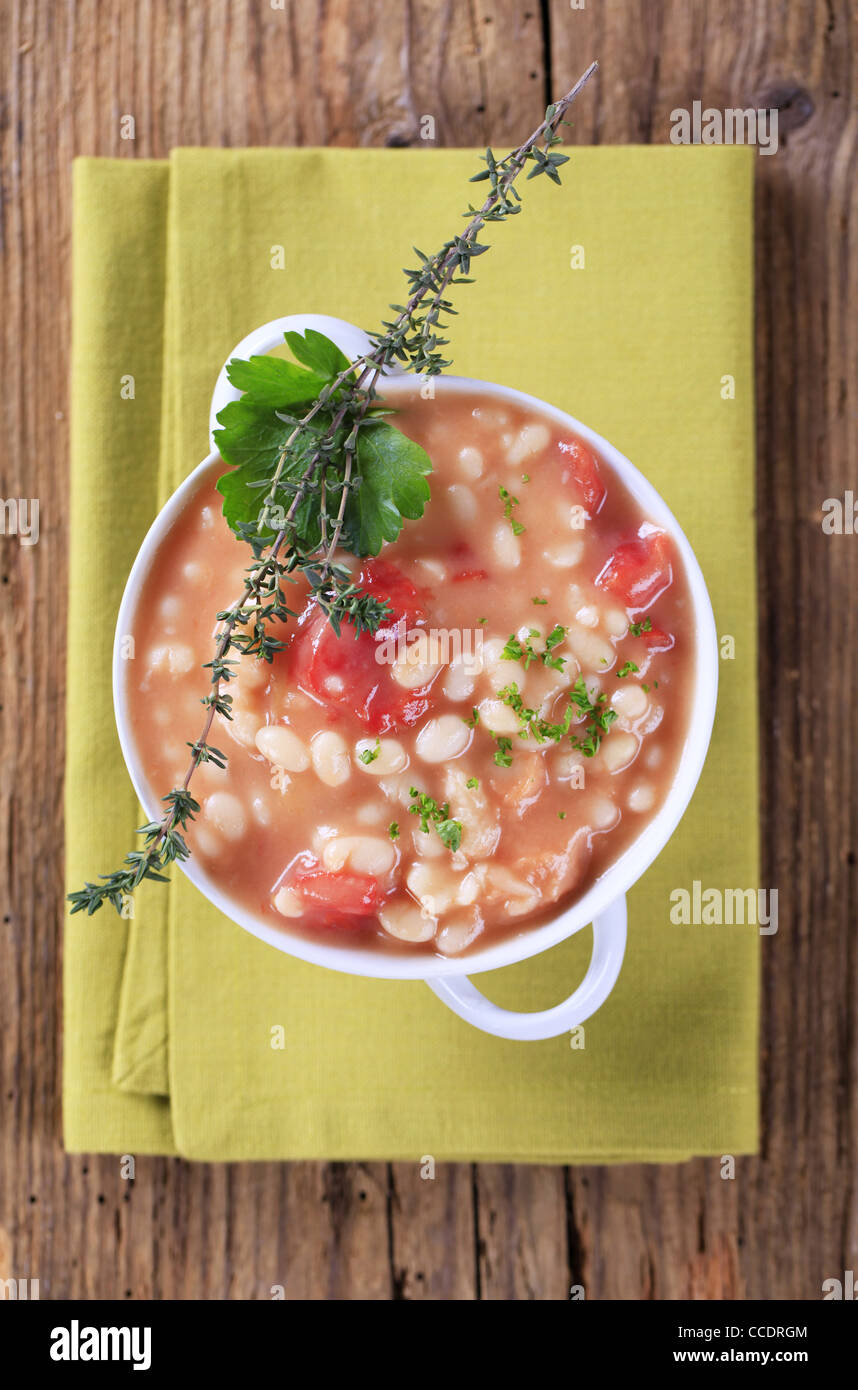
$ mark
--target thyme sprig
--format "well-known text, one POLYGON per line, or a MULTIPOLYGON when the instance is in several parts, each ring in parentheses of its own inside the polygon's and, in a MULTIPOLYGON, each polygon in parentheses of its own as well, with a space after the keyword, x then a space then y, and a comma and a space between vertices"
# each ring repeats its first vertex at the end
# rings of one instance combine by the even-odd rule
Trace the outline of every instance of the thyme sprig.
POLYGON ((490 249, 478 237, 488 223, 502 221, 522 210, 515 181, 529 163, 528 179, 543 174, 560 184, 559 168, 569 158, 555 150, 567 110, 597 67, 594 61, 562 99, 547 108, 544 119, 524 143, 500 160, 487 148, 485 166, 471 181, 488 181, 491 187, 481 207, 468 206, 466 230, 448 240, 431 258, 415 248, 420 266, 404 271, 410 292, 404 305, 391 305, 396 316, 371 337, 372 349, 352 363, 321 333, 285 335, 298 364, 267 357, 229 363, 229 380, 245 394, 221 411, 216 439, 223 459, 234 468, 219 481, 225 516, 237 537, 250 545, 253 555, 241 595, 219 615, 210 691, 202 702, 208 709, 202 733, 193 744, 184 782, 162 799, 167 807, 162 819, 140 827, 144 847, 127 854, 123 868, 69 894, 72 912, 94 913, 107 901, 123 916, 133 892, 145 878, 166 881, 162 870, 191 854, 182 833, 200 808, 188 788, 202 761, 224 767, 227 757, 208 742, 214 715, 230 720, 232 699, 223 689, 235 674, 229 652, 270 662, 283 645, 268 629, 295 616, 286 603, 283 584, 301 570, 309 585, 311 596, 338 634, 344 620, 360 631, 375 632, 389 613, 388 604, 361 590, 335 555, 341 545, 359 557, 378 553, 383 543, 395 539, 406 520, 420 517, 430 494, 424 476, 432 467, 421 450, 387 422, 377 404, 377 378, 396 360, 418 374, 434 376, 452 364, 442 356, 448 319, 456 313, 446 292, 455 285, 470 283, 471 261, 490 249))

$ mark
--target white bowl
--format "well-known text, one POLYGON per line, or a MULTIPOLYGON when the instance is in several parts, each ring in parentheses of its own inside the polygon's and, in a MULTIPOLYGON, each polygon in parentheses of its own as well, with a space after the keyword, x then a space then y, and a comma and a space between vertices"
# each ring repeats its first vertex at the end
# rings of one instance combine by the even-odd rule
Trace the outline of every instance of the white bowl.
MULTIPOLYGON (((626 457, 585 425, 560 410, 517 390, 468 378, 442 376, 435 379, 436 396, 478 390, 501 401, 532 407, 586 441, 615 471, 648 517, 669 533, 682 556, 694 611, 695 675, 692 708, 677 773, 661 808, 629 847, 574 904, 560 908, 550 920, 458 959, 354 949, 301 936, 271 924, 232 901, 207 873, 200 860, 193 856, 179 867, 211 903, 234 922, 277 949, 314 964, 356 975, 390 979, 423 979, 461 1017, 484 1030, 507 1038, 534 1039, 551 1037, 575 1027, 604 1002, 617 978, 625 949, 626 929, 625 893, 640 878, 670 839, 691 799, 707 754, 716 704, 718 673, 717 637, 713 613, 702 572, 687 538, 661 496, 626 457), (561 1005, 536 1013, 514 1013, 492 1004, 465 977, 523 961, 554 946, 592 922, 594 927, 594 951, 585 980, 561 1005)), ((150 527, 132 567, 119 609, 114 647, 113 684, 115 715, 122 751, 136 792, 149 818, 160 819, 164 806, 148 786, 129 722, 126 689, 128 664, 121 654, 122 637, 132 630, 138 596, 159 544, 218 455, 213 450, 174 493, 150 527)), ((352 358, 369 350, 369 341, 361 331, 339 320, 315 314, 279 319, 256 330, 236 346, 230 357, 266 352, 282 342, 284 331, 314 328, 324 332, 352 358)), ((218 412, 239 393, 230 386, 223 369, 212 400, 212 429, 218 412)), ((394 370, 386 376, 384 394, 391 400, 414 385, 414 379, 394 370)))

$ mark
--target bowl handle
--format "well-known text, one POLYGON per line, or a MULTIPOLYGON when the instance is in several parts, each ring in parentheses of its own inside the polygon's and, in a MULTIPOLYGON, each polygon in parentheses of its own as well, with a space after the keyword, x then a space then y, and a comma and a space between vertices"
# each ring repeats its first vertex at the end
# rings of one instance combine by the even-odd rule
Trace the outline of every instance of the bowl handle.
POLYGON ((489 1001, 468 978, 443 976, 428 978, 426 982, 439 998, 459 1017, 481 1030, 499 1037, 516 1040, 540 1040, 555 1037, 576 1027, 595 1012, 607 999, 618 977, 625 951, 627 926, 626 901, 624 895, 593 920, 593 948, 590 964, 585 978, 571 996, 558 1005, 540 1012, 521 1013, 504 1009, 489 1001))
MULTIPOLYGON (((227 362, 235 356, 244 359, 251 355, 263 355, 282 344, 287 331, 305 332, 309 328, 323 333, 335 343, 350 360, 355 360, 371 350, 371 341, 364 331, 345 321, 331 316, 315 314, 295 314, 276 319, 258 327, 239 342, 229 355, 227 362)), ((212 399, 210 414, 210 450, 216 452, 213 434, 218 427, 216 417, 229 402, 239 399, 241 392, 229 383, 225 363, 218 376, 212 399)), ((393 365, 385 371, 385 375, 401 375, 403 370, 398 366, 393 365)))

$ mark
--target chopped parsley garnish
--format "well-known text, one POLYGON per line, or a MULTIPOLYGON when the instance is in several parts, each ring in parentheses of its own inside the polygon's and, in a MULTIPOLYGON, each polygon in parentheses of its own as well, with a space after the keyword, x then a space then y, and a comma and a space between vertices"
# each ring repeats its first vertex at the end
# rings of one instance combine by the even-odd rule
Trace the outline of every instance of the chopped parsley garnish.
POLYGON ((388 833, 391 841, 396 841, 400 835, 399 827, 397 822, 391 822, 388 828, 388 833))
POLYGON ((624 678, 639 671, 639 667, 632 661, 626 661, 617 672, 617 678, 624 678))
POLYGON ((558 813, 558 818, 563 821, 566 817, 566 812, 562 811, 558 813))
POLYGON ((546 606, 549 600, 535 596, 532 599, 532 603, 535 605, 539 605, 546 606))
POLYGON ((380 739, 376 738, 376 744, 375 749, 367 748, 357 755, 359 760, 363 765, 368 765, 377 759, 380 754, 380 739))
POLYGON ((602 738, 609 730, 618 717, 617 712, 607 706, 607 696, 603 693, 598 695, 595 701, 592 701, 583 678, 579 677, 573 687, 570 698, 588 721, 584 731, 586 736, 583 740, 575 736, 570 736, 571 745, 588 757, 593 757, 600 747, 602 738))
POLYGON ((542 654, 543 664, 553 669, 562 670, 566 663, 566 658, 554 657, 549 654, 564 640, 566 635, 566 628, 557 623, 546 639, 545 649, 542 654))
POLYGON ((526 473, 522 474, 522 481, 527 484, 530 480, 530 475, 526 473))
POLYGON ((497 692, 497 697, 517 714, 520 724, 519 737, 526 738, 531 734, 539 744, 550 740, 558 743, 569 731, 573 715, 573 707, 571 703, 567 707, 563 722, 559 724, 553 724, 539 716, 538 710, 525 706, 517 686, 514 682, 497 692))
POLYGON ((439 807, 435 799, 413 787, 409 791, 414 803, 407 808, 410 813, 420 817, 420 831, 429 834, 433 825, 442 841, 453 853, 459 849, 462 841, 463 829, 461 822, 450 818, 450 808, 448 802, 439 807))
MULTIPOLYGON (((567 629, 560 624, 556 624, 545 640, 545 646, 542 652, 535 651, 531 640, 540 636, 539 629, 530 628, 527 636, 522 642, 517 635, 511 633, 501 653, 501 660, 518 661, 523 660, 526 672, 534 661, 541 659, 545 666, 562 671, 566 663, 566 658, 551 655, 553 651, 566 637, 567 629)), ((539 601, 534 599, 534 603, 539 601)))
POLYGON ((454 853, 460 848, 463 832, 462 824, 457 820, 449 818, 436 823, 437 833, 444 844, 454 853))
POLYGON ((512 744, 510 737, 493 735, 497 743, 497 750, 494 755, 494 761, 497 766, 502 767, 507 767, 511 766, 512 760, 511 754, 512 744))
MULTIPOLYGON (((558 742, 568 735, 572 746, 588 757, 593 757, 600 747, 601 740, 618 717, 617 712, 607 706, 607 695, 601 694, 592 702, 583 677, 579 677, 569 693, 563 720, 559 723, 552 723, 540 716, 537 710, 525 706, 517 685, 512 683, 497 692, 497 697, 517 714, 520 723, 519 736, 527 739, 531 734, 538 743, 549 741, 558 742), (575 711, 587 721, 583 730, 584 738, 570 732, 575 711)), ((507 738, 504 753, 508 754, 511 748, 511 741, 507 738)))
POLYGON ((650 632, 652 628, 651 618, 647 617, 641 621, 630 623, 629 633, 635 636, 639 636, 643 633, 650 632))
POLYGON ((463 718, 463 722, 470 728, 475 729, 479 721, 479 711, 477 707, 472 707, 472 713, 470 717, 463 718))
POLYGON ((514 535, 518 536, 523 533, 525 529, 524 525, 515 519, 513 515, 513 508, 519 505, 519 499, 510 493, 508 489, 501 485, 499 487, 499 497, 504 503, 504 518, 509 521, 514 535))
POLYGON ((467 780, 466 785, 467 789, 477 789, 479 786, 479 781, 477 777, 472 777, 467 780))

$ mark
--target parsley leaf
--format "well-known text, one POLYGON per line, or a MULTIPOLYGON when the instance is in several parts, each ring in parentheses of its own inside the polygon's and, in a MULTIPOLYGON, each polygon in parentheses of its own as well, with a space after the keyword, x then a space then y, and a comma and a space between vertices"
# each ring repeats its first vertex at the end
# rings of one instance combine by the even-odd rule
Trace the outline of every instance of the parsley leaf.
POLYGON ((396 540, 406 519, 413 520, 420 518, 430 497, 430 488, 425 476, 433 469, 428 456, 421 447, 385 420, 367 420, 358 435, 356 462, 361 484, 351 492, 347 503, 343 531, 343 543, 358 556, 378 555, 384 542, 396 540))
MULTIPOLYGON (((263 528, 259 519, 284 446, 295 431, 299 418, 349 365, 347 358, 326 336, 309 328, 305 334, 290 332, 284 336, 296 362, 272 356, 252 356, 249 360, 231 359, 227 369, 228 380, 244 395, 221 410, 214 439, 222 458, 232 469, 218 480, 226 520, 235 533, 246 540, 251 529, 263 544, 270 544, 284 520, 300 480, 311 463, 320 440, 328 436, 341 394, 338 387, 292 444, 263 528)), ((377 406, 358 424, 353 481, 349 491, 341 539, 344 546, 359 556, 378 555, 384 543, 397 539, 405 521, 421 518, 431 493, 426 477, 433 467, 425 451, 385 419, 377 406)), ((300 546, 312 552, 321 540, 321 490, 315 486, 304 496, 295 516, 295 535, 300 546)), ((350 428, 347 419, 325 446, 336 474, 350 428)), ((328 511, 337 509, 339 491, 333 488, 328 498, 328 511)))
POLYGON ((650 632, 652 628, 651 618, 647 617, 642 620, 630 624, 629 632, 635 636, 639 636, 643 633, 650 632))
POLYGON ((227 365, 227 376, 231 384, 244 393, 243 399, 252 405, 279 410, 291 410, 298 406, 310 406, 330 379, 328 374, 308 370, 284 359, 271 356, 251 356, 248 360, 232 359, 227 365))
POLYGON ((284 335, 289 347, 297 361, 319 374, 327 381, 332 380, 351 365, 349 361, 338 347, 322 333, 308 328, 303 335, 294 331, 287 331, 284 335))

